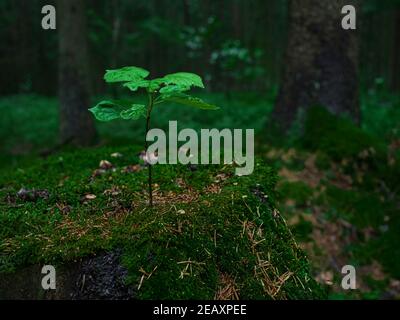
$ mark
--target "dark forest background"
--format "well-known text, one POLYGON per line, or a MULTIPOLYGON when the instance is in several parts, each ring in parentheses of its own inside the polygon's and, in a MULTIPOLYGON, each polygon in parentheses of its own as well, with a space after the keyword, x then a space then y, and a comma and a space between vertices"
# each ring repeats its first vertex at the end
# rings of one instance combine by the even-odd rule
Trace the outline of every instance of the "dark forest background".
MULTIPOLYGON (((209 90, 266 90, 277 86, 284 66, 283 60, 288 30, 288 0, 252 1, 239 0, 201 1, 190 0, 162 1, 96 0, 86 0, 87 26, 87 39, 89 46, 89 77, 93 93, 103 93, 106 87, 102 79, 103 71, 107 68, 134 64, 142 66, 152 71, 156 76, 177 70, 190 70, 205 76, 209 90)), ((54 1, 31 0, 1 0, 1 37, 2 41, 0 66, 3 71, 1 77, 1 95, 28 92, 52 95, 57 94, 58 34, 53 31, 44 32, 41 26, 42 16, 39 9, 46 4, 54 4, 54 1)), ((398 2, 394 0, 364 0, 357 15, 361 46, 360 65, 360 79, 364 89, 374 87, 377 81, 386 85, 388 89, 396 92, 400 91, 399 70, 399 18, 398 2)))
MULTIPOLYGON (((278 174, 277 205, 296 239, 311 261, 314 279, 329 287, 330 298, 392 299, 400 297, 400 183, 400 0, 80 0, 0 0, 0 196, 1 221, 6 226, 0 235, 20 256, 28 257, 42 242, 27 243, 26 255, 17 241, 24 242, 21 219, 28 225, 45 211, 54 210, 64 218, 63 211, 71 202, 81 216, 91 223, 86 204, 96 198, 91 195, 105 186, 87 183, 87 171, 93 180, 100 169, 111 175, 109 168, 94 168, 100 160, 123 161, 125 170, 135 176, 137 153, 142 150, 144 126, 141 122, 118 121, 107 123, 95 122, 88 109, 104 98, 125 98, 130 92, 105 83, 103 78, 105 70, 129 66, 143 67, 151 72, 151 78, 180 71, 197 73, 203 78, 206 89, 195 93, 221 109, 212 113, 186 109, 173 105, 157 109, 152 120, 152 127, 167 128, 169 120, 178 120, 179 126, 194 128, 254 128, 256 135, 256 155, 278 174), (55 209, 11 201, 20 188, 35 188, 39 186, 62 195, 67 200, 55 209), (349 263, 358 266, 359 291, 342 291, 340 285, 340 267, 349 263), (52 3, 57 9, 57 30, 42 30, 41 7, 52 3), (343 30, 341 9, 344 4, 353 4, 357 9, 357 30, 343 30), (21 215, 25 208, 33 212, 31 216, 21 215), (78 192, 85 200, 76 200, 78 192), (129 155, 119 160, 119 153, 129 155), (91 199, 84 198, 90 192, 91 199)), ((7 267, 25 260, 16 254, 4 262, 0 251, 0 261, 7 267)), ((95 250, 84 241, 82 255, 95 250)), ((39 224, 52 226, 52 220, 46 216, 39 224)), ((135 190, 143 192, 138 186, 121 179, 135 190)), ((67 247, 65 257, 71 259, 73 250, 67 247)), ((145 97, 138 94, 135 98, 144 102, 145 97)))

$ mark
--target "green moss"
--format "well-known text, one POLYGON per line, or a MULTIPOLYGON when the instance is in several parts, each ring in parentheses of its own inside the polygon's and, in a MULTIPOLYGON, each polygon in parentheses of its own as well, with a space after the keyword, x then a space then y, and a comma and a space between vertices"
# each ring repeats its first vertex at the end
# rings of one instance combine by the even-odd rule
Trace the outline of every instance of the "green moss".
POLYGON ((329 156, 324 153, 321 152, 317 152, 316 160, 315 163, 316 167, 320 170, 329 170, 331 167, 331 160, 329 156))
POLYGON ((303 217, 300 217, 300 221, 293 227, 293 231, 292 231, 296 239, 298 239, 300 241, 310 241, 310 234, 311 234, 313 230, 313 226, 311 222, 310 221, 306 221, 303 217))
POLYGON ((380 140, 369 134, 353 124, 350 120, 343 118, 336 117, 324 108, 318 107, 313 107, 308 111, 305 123, 305 127, 303 141, 303 145, 307 148, 324 152, 335 160, 339 160, 345 158, 355 158, 363 151, 372 147, 379 156, 385 153, 385 146, 380 140))
POLYGON ((278 190, 281 199, 289 200, 288 199, 295 201, 296 206, 306 206, 310 200, 313 194, 313 189, 305 183, 301 181, 296 182, 292 182, 284 181, 279 186, 278 190))
POLYGON ((396 214, 389 223, 387 231, 379 233, 378 237, 372 239, 366 243, 358 246, 355 248, 354 253, 358 260, 364 263, 370 263, 374 260, 378 260, 383 266, 385 271, 395 278, 400 278, 400 245, 399 247, 400 237, 398 231, 400 227, 400 218, 396 214))
POLYGON ((259 258, 270 263, 266 271, 273 283, 281 274, 291 274, 275 298, 305 299, 325 297, 325 293, 312 279, 306 257, 296 245, 284 222, 274 214, 276 174, 271 168, 257 159, 254 175, 241 177, 233 176, 233 166, 200 166, 194 171, 184 165, 159 165, 154 168, 154 182, 159 185, 158 197, 160 201, 153 209, 149 209, 145 201, 147 176, 147 169, 131 173, 121 173, 122 167, 137 163, 137 152, 141 149, 128 147, 106 148, 61 153, 44 161, 39 161, 30 167, 0 176, 0 272, 13 272, 33 263, 63 263, 116 247, 123 249, 123 264, 128 268, 129 274, 128 282, 136 288, 145 272, 152 275, 144 278, 137 296, 141 299, 213 299, 221 283, 222 274, 233 279, 242 299, 267 299, 271 298, 261 283, 262 276, 255 276, 254 272, 260 265, 259 258), (50 198, 28 203, 14 196, 21 187, 49 190, 50 198), (92 175, 101 160, 110 160, 115 168, 93 179, 92 175), (216 194, 207 190, 214 183, 220 189, 216 194), (120 158, 111 158, 110 153, 119 152, 124 155, 120 158), (84 201, 85 194, 94 194, 97 198, 84 201), (187 185, 182 187, 177 182, 178 177, 187 185), (218 174, 226 178, 216 183, 218 174), (190 196, 189 200, 182 200, 181 195, 190 196), (111 189, 119 191, 113 195, 109 193, 111 189))
POLYGON ((381 201, 377 195, 359 190, 345 190, 332 186, 328 186, 326 193, 327 200, 331 207, 337 211, 341 217, 356 225, 358 228, 364 228, 369 226, 376 227, 380 226, 383 222, 384 213, 389 209, 387 205, 381 201))

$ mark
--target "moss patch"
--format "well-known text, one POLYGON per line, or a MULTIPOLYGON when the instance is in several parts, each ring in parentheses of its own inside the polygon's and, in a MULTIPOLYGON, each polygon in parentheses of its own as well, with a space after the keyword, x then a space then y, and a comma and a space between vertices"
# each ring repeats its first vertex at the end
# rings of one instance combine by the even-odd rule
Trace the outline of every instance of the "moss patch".
POLYGON ((325 297, 324 290, 311 278, 308 261, 295 242, 275 207, 275 196, 276 173, 258 159, 254 174, 247 177, 236 177, 232 166, 200 166, 196 168, 178 165, 174 166, 161 165, 154 167, 155 207, 148 209, 146 191, 147 169, 137 164, 137 154, 141 148, 125 148, 103 148, 59 154, 25 169, 3 175, 0 179, 0 272, 14 272, 28 265, 36 263, 56 263, 72 261, 105 250, 121 248, 123 252, 123 263, 129 270, 128 282, 134 287, 139 299, 208 299, 221 298, 221 292, 232 292, 228 298, 255 299, 304 299, 325 297), (34 188, 39 196, 25 197, 17 196, 21 187, 31 192, 34 188), (99 169, 100 160, 108 160, 109 164, 103 161, 99 169), (223 290, 228 285, 230 290, 223 290), (115 155, 117 151, 123 156, 115 155))
POLYGON ((307 113, 303 141, 303 145, 307 148, 324 152, 336 160, 347 158, 352 158, 356 157, 363 151, 373 148, 377 154, 382 155, 385 151, 385 147, 380 140, 362 130, 362 129, 356 126, 348 119, 336 117, 324 108, 318 107, 312 107, 307 113))

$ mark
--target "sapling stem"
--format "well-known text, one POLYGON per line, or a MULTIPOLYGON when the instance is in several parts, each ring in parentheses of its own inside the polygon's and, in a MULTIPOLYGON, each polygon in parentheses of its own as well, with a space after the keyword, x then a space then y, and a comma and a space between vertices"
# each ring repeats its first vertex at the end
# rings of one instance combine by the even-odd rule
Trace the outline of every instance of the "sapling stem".
POLYGON ((150 126, 151 114, 154 103, 154 97, 152 93, 148 93, 148 97, 149 99, 146 118, 146 122, 145 143, 145 148, 146 160, 148 164, 148 184, 149 200, 149 204, 151 208, 153 206, 152 187, 152 166, 150 162, 150 156, 147 152, 148 150, 148 146, 147 135, 150 129, 150 126))

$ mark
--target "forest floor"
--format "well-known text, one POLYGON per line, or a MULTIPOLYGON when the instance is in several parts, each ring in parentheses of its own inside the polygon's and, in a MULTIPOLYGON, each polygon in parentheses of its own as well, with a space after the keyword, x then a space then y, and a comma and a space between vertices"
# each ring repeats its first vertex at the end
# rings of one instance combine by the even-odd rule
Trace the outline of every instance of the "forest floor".
MULTIPOLYGON (((273 104, 273 95, 235 95, 229 99, 222 95, 212 94, 206 99, 222 107, 218 115, 173 107, 161 110, 155 116, 153 127, 167 128, 168 120, 179 120, 183 127, 200 128, 254 128, 257 136, 256 154, 277 171, 279 177, 277 205, 281 214, 285 219, 299 245, 306 253, 312 265, 312 276, 327 288, 331 299, 378 298, 391 299, 400 297, 400 236, 397 231, 400 227, 400 189, 398 181, 400 174, 400 124, 399 98, 376 92, 370 93, 362 98, 363 124, 361 129, 351 125, 348 121, 332 117, 317 109, 309 114, 304 128, 293 132, 290 137, 283 140, 269 135, 264 125, 273 104), (341 267, 348 264, 356 266, 357 275, 357 290, 343 290, 340 285, 342 276, 341 267)), ((70 151, 51 149, 56 144, 57 120, 57 106, 56 99, 22 95, 0 99, 0 109, 4 115, 0 129, 2 141, 0 162, 2 166, 1 173, 9 177, 15 173, 15 188, 23 187, 18 177, 44 154, 53 153, 57 156, 70 151)), ((140 143, 144 132, 140 125, 120 122, 98 125, 103 145, 113 146, 114 152, 124 149, 126 145, 140 143)), ((90 197, 81 201, 91 202, 90 197)), ((93 163, 104 159, 95 158, 93 163)))
MULTIPOLYGON (((280 209, 300 246, 306 253, 314 268, 314 276, 317 281, 330 287, 330 298, 337 299, 361 298, 366 299, 400 299, 399 262, 399 251, 396 247, 397 232, 399 223, 400 202, 388 203, 383 195, 363 189, 354 179, 363 179, 363 175, 369 174, 367 170, 358 169, 354 175, 345 171, 343 167, 333 162, 326 167, 321 167, 317 153, 300 152, 295 149, 279 149, 271 148, 265 156, 277 165, 280 179, 277 189, 280 195, 280 209), (354 265, 357 273, 357 290, 344 291, 340 285, 342 277, 341 270, 344 265, 354 265)), ((383 188, 382 193, 387 192, 383 188)))

